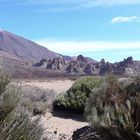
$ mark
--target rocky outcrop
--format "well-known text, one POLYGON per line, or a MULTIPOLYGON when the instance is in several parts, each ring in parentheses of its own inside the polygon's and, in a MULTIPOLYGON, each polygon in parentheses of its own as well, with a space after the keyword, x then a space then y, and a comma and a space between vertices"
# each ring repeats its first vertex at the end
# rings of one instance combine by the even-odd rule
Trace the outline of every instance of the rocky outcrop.
POLYGON ((45 69, 54 70, 63 70, 65 68, 66 64, 66 63, 65 59, 61 58, 62 57, 58 57, 53 59, 48 59, 48 60, 43 58, 41 61, 33 65, 33 66, 40 67, 44 67, 45 69))
POLYGON ((101 60, 99 66, 100 64, 100 73, 98 74, 103 75, 108 74, 110 73, 120 75, 128 74, 128 73, 132 75, 133 73, 133 66, 131 66, 135 63, 134 62, 132 57, 128 57, 128 58, 123 60, 123 61, 116 63, 112 64, 112 63, 107 62, 106 63, 104 59, 101 60))
POLYGON ((70 62, 70 63, 66 69, 66 72, 69 73, 80 73, 80 71, 78 70, 80 70, 75 62, 70 62))
POLYGON ((92 75, 94 70, 93 65, 91 64, 87 64, 87 65, 84 70, 84 72, 88 74, 88 75, 92 75))
POLYGON ((87 62, 86 58, 82 55, 80 55, 77 57, 77 61, 80 62, 87 62))
POLYGON ((54 60, 49 60, 46 68, 52 70, 63 70, 65 65, 66 65, 66 63, 64 59, 59 57, 57 58, 52 59, 54 60))
POLYGON ((108 62, 107 63, 103 62, 104 63, 100 63, 100 70, 99 74, 102 75, 109 74, 107 73, 112 73, 113 71, 113 65, 108 62))
POLYGON ((39 62, 38 62, 32 66, 40 67, 46 63, 47 61, 48 60, 44 58, 39 62))
POLYGON ((48 59, 43 59, 38 63, 37 63, 33 66, 43 67, 46 69, 52 70, 55 71, 60 71, 64 73, 75 74, 93 75, 104 75, 109 74, 126 75, 133 75, 136 73, 140 73, 140 63, 135 61, 134 61, 132 57, 128 57, 128 58, 123 60, 123 61, 115 63, 111 63, 107 62, 103 59, 99 62, 97 62, 89 58, 85 57, 81 55, 80 55, 75 59, 76 60, 72 59, 68 61, 63 58, 65 57, 59 57, 52 59, 46 60, 48 59))
POLYGON ((119 66, 128 66, 132 64, 134 63, 132 62, 134 62, 132 57, 128 57, 126 60, 125 58, 123 62, 122 60, 119 64, 121 65, 119 66))
POLYGON ((94 68, 93 68, 95 64, 95 61, 92 62, 91 60, 81 55, 79 55, 76 60, 70 62, 67 68, 66 67, 66 72, 69 73, 73 73, 86 74, 90 75, 93 74, 94 68))
POLYGON ((41 61, 33 65, 33 66, 40 67, 44 67, 45 64, 45 68, 50 70, 54 70, 63 71, 67 73, 76 74, 86 74, 90 75, 93 74, 95 63, 94 59, 92 63, 92 59, 87 58, 81 55, 79 55, 76 60, 71 59, 73 60, 70 61, 69 59, 68 61, 63 58, 65 57, 60 57, 52 59, 50 59, 48 60, 43 58, 41 61))

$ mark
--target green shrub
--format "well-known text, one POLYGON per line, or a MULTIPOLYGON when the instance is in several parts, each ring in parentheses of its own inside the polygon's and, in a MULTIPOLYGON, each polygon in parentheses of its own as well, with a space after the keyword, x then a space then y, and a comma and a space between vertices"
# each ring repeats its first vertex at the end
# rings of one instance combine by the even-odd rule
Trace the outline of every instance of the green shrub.
POLYGON ((42 136, 43 130, 42 128, 39 124, 39 119, 34 120, 34 121, 30 119, 29 113, 24 110, 20 105, 20 99, 18 89, 17 89, 14 87, 9 85, 10 81, 9 78, 2 68, 0 70, 0 140, 40 140, 42 136))
POLYGON ((92 91, 93 88, 98 87, 101 83, 101 79, 92 77, 83 77, 85 78, 81 78, 75 82, 69 90, 64 94, 60 94, 57 99, 55 103, 56 105, 63 106, 70 109, 76 110, 83 111, 86 103, 87 99, 92 91))
POLYGON ((94 89, 93 93, 88 100, 85 110, 85 114, 87 119, 90 123, 97 131, 101 136, 102 137, 104 137, 104 140, 139 140, 140 138, 140 79, 136 79, 130 84, 124 87, 118 81, 118 80, 113 77, 108 77, 104 82, 100 88, 98 88, 94 89))

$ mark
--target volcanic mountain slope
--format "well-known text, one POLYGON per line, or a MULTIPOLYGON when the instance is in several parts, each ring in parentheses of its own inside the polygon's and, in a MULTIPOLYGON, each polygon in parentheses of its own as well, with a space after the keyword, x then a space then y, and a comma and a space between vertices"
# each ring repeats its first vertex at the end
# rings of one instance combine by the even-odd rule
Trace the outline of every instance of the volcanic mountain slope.
POLYGON ((41 60, 43 58, 51 58, 60 57, 62 56, 58 54, 54 52, 53 52, 42 46, 37 44, 34 42, 21 37, 14 34, 6 31, 4 30, 0 30, 0 56, 7 58, 19 60, 41 60))

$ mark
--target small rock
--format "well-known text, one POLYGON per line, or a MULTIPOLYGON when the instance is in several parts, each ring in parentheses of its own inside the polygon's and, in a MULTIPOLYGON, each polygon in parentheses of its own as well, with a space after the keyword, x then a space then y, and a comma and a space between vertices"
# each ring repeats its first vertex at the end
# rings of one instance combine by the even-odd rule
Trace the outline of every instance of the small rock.
POLYGON ((57 134, 57 131, 54 131, 54 134, 57 134))

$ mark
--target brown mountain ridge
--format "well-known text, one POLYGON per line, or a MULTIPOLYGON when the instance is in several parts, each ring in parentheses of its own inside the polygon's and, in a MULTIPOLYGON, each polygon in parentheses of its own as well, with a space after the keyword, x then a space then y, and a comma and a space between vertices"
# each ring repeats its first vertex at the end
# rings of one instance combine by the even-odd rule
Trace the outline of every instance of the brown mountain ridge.
POLYGON ((0 56, 7 58, 10 58, 20 60, 41 60, 43 58, 52 58, 59 57, 62 56, 58 54, 52 51, 51 51, 44 47, 34 42, 24 38, 16 35, 7 31, 3 30, 0 30, 0 56))

